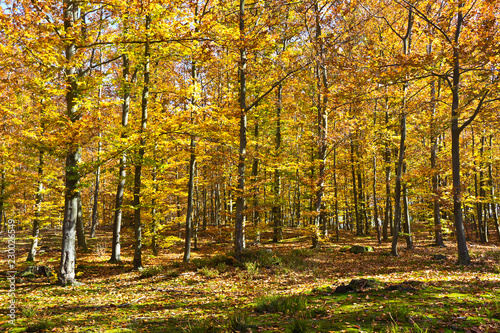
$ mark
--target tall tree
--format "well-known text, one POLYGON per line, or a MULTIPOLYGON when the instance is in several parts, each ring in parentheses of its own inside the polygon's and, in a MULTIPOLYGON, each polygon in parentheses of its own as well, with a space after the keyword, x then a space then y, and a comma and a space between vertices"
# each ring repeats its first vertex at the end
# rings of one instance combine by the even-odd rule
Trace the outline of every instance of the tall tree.
MULTIPOLYGON (((401 185, 406 146, 405 148, 406 132, 407 106, 407 99, 408 81, 405 80, 403 87, 403 97, 400 115, 400 143, 398 153, 398 159, 395 183, 395 214, 394 219, 392 247, 391 253, 395 256, 398 256, 397 246, 400 229, 402 212, 401 214, 401 185)), ((403 54, 407 56, 410 52, 412 31, 413 23, 413 9, 411 6, 408 10, 407 28, 404 36, 397 35, 401 38, 403 46, 403 54)), ((410 223, 406 219, 405 224, 410 223)))
MULTIPOLYGON (((79 192, 78 185, 80 176, 78 169, 81 158, 81 149, 77 143, 72 143, 67 149, 66 157, 65 178, 65 198, 62 245, 60 265, 58 275, 58 284, 63 285, 70 285, 75 284, 75 264, 76 260, 75 243, 76 223, 78 211, 78 198, 79 192)), ((80 18, 80 13, 78 2, 71 0, 63 0, 64 39, 65 55, 67 63, 65 70, 66 96, 66 115, 72 123, 77 123, 81 118, 81 114, 79 110, 78 70, 75 63, 75 58, 77 51, 77 46, 74 36, 77 31, 74 31, 76 23, 80 18)))
POLYGON ((145 152, 146 136, 148 113, 149 94, 150 74, 149 70, 150 64, 150 38, 151 16, 148 14, 145 19, 145 31, 146 39, 144 49, 144 77, 141 106, 141 123, 139 131, 140 137, 140 145, 137 160, 135 164, 134 187, 133 198, 134 196, 134 228, 135 232, 134 253, 134 269, 138 269, 142 268, 142 231, 141 208, 141 185, 142 169, 145 152))

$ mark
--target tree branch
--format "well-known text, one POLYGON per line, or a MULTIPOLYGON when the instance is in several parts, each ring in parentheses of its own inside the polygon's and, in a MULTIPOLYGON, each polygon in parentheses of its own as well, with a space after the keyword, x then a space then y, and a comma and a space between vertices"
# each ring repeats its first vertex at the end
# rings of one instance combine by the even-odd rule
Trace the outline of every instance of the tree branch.
POLYGON ((116 60, 117 60, 123 56, 121 55, 118 56, 111 59, 109 59, 103 62, 96 64, 92 66, 90 66, 86 69, 82 71, 82 72, 78 75, 83 76, 88 72, 93 69, 103 65, 107 64, 116 60))
POLYGON ((282 78, 276 82, 264 93, 260 96, 256 98, 252 104, 245 109, 245 111, 248 111, 254 107, 264 98, 271 92, 280 84, 293 74, 300 71, 309 66, 312 62, 310 61, 308 62, 302 66, 289 72, 282 78))
POLYGON ((490 91, 489 89, 487 90, 486 90, 477 107, 475 111, 471 117, 469 117, 469 119, 461 125, 459 129, 459 133, 461 133, 476 117, 477 116, 486 97, 490 91))
MULTIPOLYGON (((451 39, 446 33, 443 29, 438 26, 433 22, 423 13, 417 8, 406 0, 402 0, 405 4, 413 8, 418 16, 439 31, 445 38, 448 42, 449 44, 453 44, 452 40, 451 39)), ((401 5, 403 5, 401 3, 395 0, 395 2, 401 5)))

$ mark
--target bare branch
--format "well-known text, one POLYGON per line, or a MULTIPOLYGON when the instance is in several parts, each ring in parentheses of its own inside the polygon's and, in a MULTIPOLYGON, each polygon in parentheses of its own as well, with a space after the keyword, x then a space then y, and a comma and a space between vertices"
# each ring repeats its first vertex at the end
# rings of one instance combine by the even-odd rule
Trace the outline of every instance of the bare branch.
POLYGON ((287 73, 284 77, 277 81, 264 93, 260 96, 256 98, 252 104, 245 109, 245 111, 249 111, 251 109, 255 106, 264 98, 271 92, 280 84, 293 74, 302 70, 309 66, 312 62, 310 61, 308 62, 302 66, 287 73))
POLYGON ((489 89, 487 90, 486 90, 477 107, 475 111, 471 117, 465 121, 459 129, 459 133, 461 133, 476 117, 478 115, 481 108, 486 97, 490 91, 489 89))
MULTIPOLYGON (((436 25, 427 15, 422 12, 412 4, 410 3, 406 0, 402 0, 405 4, 413 8, 418 16, 436 29, 443 35, 448 42, 449 44, 453 44, 452 40, 451 39, 446 33, 443 29, 436 25)), ((402 5, 399 1, 395 0, 394 1, 399 4, 402 5)))

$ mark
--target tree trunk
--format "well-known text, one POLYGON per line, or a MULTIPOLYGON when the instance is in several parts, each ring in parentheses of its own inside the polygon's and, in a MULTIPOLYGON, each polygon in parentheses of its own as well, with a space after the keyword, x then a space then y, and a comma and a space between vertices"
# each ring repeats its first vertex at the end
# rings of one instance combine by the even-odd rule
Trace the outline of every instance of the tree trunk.
POLYGON ((258 156, 259 152, 259 121, 258 117, 255 117, 255 123, 254 136, 256 141, 255 152, 255 156, 253 162, 252 168, 253 190, 254 194, 253 195, 253 213, 252 217, 254 226, 256 229, 256 238, 255 240, 256 244, 260 244, 261 239, 260 238, 260 230, 259 228, 260 218, 259 195, 258 197, 259 187, 258 182, 259 160, 258 156))
MULTIPOLYGON (((126 172, 127 154, 124 148, 120 159, 117 190, 115 200, 115 206, 113 226, 112 251, 111 259, 108 261, 114 263, 121 262, 121 246, 120 242, 121 232, 122 216, 123 214, 122 209, 126 178, 126 172)), ((128 119, 130 108, 130 98, 131 82, 129 82, 130 64, 127 54, 122 55, 123 63, 124 94, 123 98, 122 111, 122 128, 121 139, 123 140, 127 138, 126 129, 128 125, 128 119)), ((104 211, 103 213, 103 219, 104 217, 104 211)))
MULTIPOLYGON (((5 172, 5 168, 3 165, 3 157, 2 160, 2 166, 0 172, 0 230, 2 230, 1 226, 2 224, 2 216, 5 216, 4 206, 5 194, 5 187, 6 189, 5 178, 6 174, 5 172)), ((7 229, 7 224, 4 217, 4 219, 4 220, 3 224, 5 232, 7 229)))
MULTIPOLYGON (((75 284, 75 265, 76 259, 75 242, 76 224, 78 209, 78 185, 80 176, 78 169, 81 158, 81 150, 79 146, 73 144, 68 147, 66 156, 65 179, 65 201, 60 265, 58 275, 58 284, 63 286, 75 284)), ((78 107, 79 92, 78 91, 78 77, 77 68, 71 65, 65 69, 66 97, 66 112, 68 117, 72 123, 78 122, 81 117, 78 107)), ((64 32, 66 36, 72 35, 75 21, 79 19, 79 10, 77 2, 70 0, 63 0, 63 7, 64 32)), ((67 38, 65 49, 65 56, 68 64, 73 64, 77 49, 73 38, 67 38)))
MULTIPOLYGON (((384 154, 385 166, 385 174, 386 196, 386 204, 384 214, 383 237, 383 241, 386 242, 388 241, 388 231, 389 225, 392 225, 392 212, 391 189, 390 185, 391 177, 391 150, 386 139, 385 146, 384 154)), ((386 99, 386 103, 385 122, 387 128, 388 126, 388 99, 386 99)))
MULTIPOLYGON (((321 225, 323 235, 327 237, 326 219, 323 200, 325 189, 326 157, 327 149, 328 115, 327 111, 328 97, 328 89, 327 74, 324 56, 325 50, 323 40, 321 36, 322 32, 320 20, 321 15, 319 6, 316 0, 314 4, 315 22, 315 33, 316 59, 316 81, 318 93, 317 104, 318 149, 319 171, 317 183, 317 187, 315 205, 315 214, 316 212, 315 227, 317 231, 321 225)), ((317 247, 319 239, 318 230, 313 237, 313 247, 317 247)))
POLYGON ((401 222, 401 187, 402 169, 404 161, 404 157, 406 132, 406 113, 403 109, 401 116, 400 123, 400 129, 401 131, 399 152, 397 170, 396 169, 395 202, 395 208, 394 223, 392 233, 393 238, 392 243, 392 248, 391 252, 393 256, 398 256, 397 246, 399 233, 401 222))
MULTIPOLYGON (((274 169, 274 198, 272 210, 273 214, 274 226, 273 242, 278 242, 283 239, 282 220, 281 193, 281 176, 279 168, 277 165, 274 169)), ((281 147, 281 122, 282 100, 282 85, 280 84, 277 91, 276 128, 275 149, 275 153, 276 163, 279 163, 279 159, 281 147)))
POLYGON ((153 191, 154 191, 152 200, 151 201, 151 219, 152 217, 151 234, 152 232, 151 245, 152 251, 154 256, 158 256, 159 251, 157 242, 156 237, 157 228, 158 220, 156 209, 156 196, 158 192, 157 171, 157 163, 156 154, 157 146, 155 144, 153 154, 153 162, 154 164, 152 174, 153 191))
MULTIPOLYGON (((336 147, 334 147, 333 156, 333 176, 334 196, 335 204, 334 208, 335 212, 334 211, 335 217, 335 224, 336 238, 336 242, 339 242, 339 217, 338 198, 338 194, 337 173, 337 167, 336 163, 337 157, 337 151, 336 147)), ((345 224, 345 219, 344 222, 345 224)))
MULTIPOLYGON (((98 221, 98 201, 99 193, 100 171, 100 165, 101 143, 102 133, 99 131, 98 135, 97 156, 97 167, 95 179, 95 185, 93 197, 93 203, 91 217, 91 225, 90 238, 95 238, 96 228, 98 221)), ((102 107, 101 106, 102 92, 102 86, 100 86, 98 92, 98 108, 102 107)), ((102 65, 100 69, 102 72, 102 65)), ((100 116, 99 121, 100 123, 100 116)))
POLYGON ((500 227, 498 219, 497 202, 496 204, 495 189, 493 179, 492 161, 493 159, 493 135, 490 135, 489 139, 490 151, 490 159, 488 165, 488 183, 490 190, 490 203, 492 215, 496 232, 499 240, 500 240, 500 227))
MULTIPOLYGON (((382 242, 381 237, 381 229, 378 211, 377 196, 376 186, 377 178, 377 169, 376 156, 376 152, 374 149, 372 160, 373 158, 373 186, 372 190, 373 194, 373 207, 374 220, 377 233, 377 239, 379 244, 383 243, 382 242)), ((377 106, 378 102, 376 99, 375 103, 374 114, 374 127, 376 126, 377 112, 377 106)))
MULTIPOLYGON (((406 80, 403 85, 403 94, 402 109, 400 117, 400 144, 398 154, 398 160, 395 185, 395 209, 394 224, 392 232, 393 236, 391 253, 395 256, 398 256, 397 246, 399 233, 401 222, 401 184, 405 151, 406 130, 407 104, 407 95, 408 83, 406 80)), ((410 53, 413 19, 413 10, 411 6, 408 12, 407 30, 405 35, 402 39, 404 56, 410 53)), ((405 210, 405 216, 406 214, 406 208, 405 210)))
MULTIPOLYGON (((364 199, 363 192, 363 182, 361 170, 361 160, 359 154, 359 144, 356 147, 356 161, 357 171, 357 186, 358 194, 357 192, 358 200, 358 209, 360 229, 360 234, 363 235, 367 232, 364 231, 366 230, 365 215, 364 199)), ((358 136, 358 143, 360 138, 358 136)))
POLYGON ((359 212, 359 207, 358 194, 357 196, 358 191, 356 181, 356 164, 354 159, 355 153, 355 147, 353 139, 351 134, 351 140, 350 144, 351 148, 351 164, 352 182, 354 205, 355 216, 356 234, 358 236, 362 235, 362 227, 361 220, 359 212))
MULTIPOLYGON (((178 230, 178 238, 182 238, 181 229, 181 212, 180 197, 178 194, 176 197, 176 207, 178 226, 177 224, 178 230)), ((176 179, 177 181, 180 177, 179 176, 179 171, 177 166, 176 169, 176 179)))
POLYGON ((97 161, 98 166, 95 175, 95 185, 93 199, 91 230, 90 235, 91 238, 95 238, 96 231, 96 227, 98 223, 98 201, 99 193, 100 171, 100 163, 101 141, 101 133, 99 133, 98 136, 97 161))
POLYGON ((78 197, 78 204, 77 225, 77 238, 78 248, 86 252, 88 251, 88 248, 86 240, 84 227, 81 195, 80 191, 79 190, 78 197))
POLYGON ((141 209, 141 202, 140 198, 141 192, 141 186, 142 168, 145 151, 145 146, 146 142, 145 138, 145 134, 147 126, 148 110, 149 84, 150 75, 149 70, 150 55, 149 32, 151 21, 151 17, 146 14, 145 23, 146 35, 144 69, 144 85, 142 94, 141 111, 140 144, 137 162, 135 167, 134 188, 134 229, 135 233, 134 252, 134 262, 133 260, 134 269, 138 269, 142 268, 142 232, 141 209))
POLYGON ((485 138, 484 132, 481 138, 480 156, 479 169, 480 169, 479 174, 479 189, 478 212, 478 222, 480 219, 481 223, 479 224, 480 228, 481 243, 488 243, 488 225, 487 206, 485 202, 486 194, 485 187, 485 183, 484 168, 485 170, 484 161, 484 148, 486 136, 485 138))
MULTIPOLYGON (((189 262, 191 253, 191 240, 193 232, 193 212, 194 180, 196 163, 195 146, 195 138, 192 133, 190 136, 190 156, 189 169, 188 192, 187 204, 186 221, 185 246, 183 260, 183 262, 189 262)), ((197 71, 195 62, 193 61, 191 65, 191 76, 193 87, 197 82, 197 71)), ((195 108, 196 102, 195 98, 193 93, 191 100, 191 122, 193 125, 194 119, 193 108, 195 108)))
POLYGON ((455 36, 455 43, 453 53, 452 96, 451 121, 451 137, 452 145, 451 149, 452 161, 452 182, 453 204, 454 221, 456 234, 458 254, 458 260, 460 264, 468 266, 470 263, 470 259, 467 246, 464 226, 463 221, 461 202, 462 199, 460 179, 460 136, 461 130, 459 124, 459 94, 460 74, 459 46, 458 44, 463 22, 463 13, 462 15, 463 2, 460 2, 455 36))
POLYGON ((187 205, 186 220, 185 246, 184 253, 183 262, 190 262, 191 246, 192 231, 193 221, 193 204, 194 182, 194 177, 196 161, 195 148, 195 140, 194 135, 191 135, 190 146, 191 153, 190 155, 189 170, 188 193, 187 205))
POLYGON ((246 94, 246 64, 247 60, 246 55, 246 47, 244 44, 245 34, 245 0, 239 0, 239 28, 240 40, 242 43, 240 50, 240 56, 238 72, 239 72, 239 97, 240 119, 239 147, 237 197, 236 202, 235 236, 235 250, 238 257, 245 248, 245 226, 246 218, 244 213, 245 205, 245 199, 244 195, 245 185, 245 166, 247 139, 247 117, 246 94))
MULTIPOLYGON (((436 128, 436 92, 435 81, 432 81, 430 93, 431 95, 431 159, 432 179, 433 201, 433 215, 434 223, 435 245, 439 247, 445 247, 443 240, 441 219, 440 206, 439 174, 437 170, 437 156, 439 141, 439 137, 436 128)), ((432 53, 432 46, 430 43, 428 49, 428 53, 432 53)))
MULTIPOLYGON (((35 195, 35 217, 33 221, 32 236, 30 247, 28 254, 27 261, 34 261, 36 254, 36 249, 38 245, 40 230, 41 207, 43 198, 43 182, 44 160, 44 153, 40 148, 39 152, 38 179, 37 191, 35 195)), ((0 209, 0 223, 1 225, 2 212, 0 209)))
MULTIPOLYGON (((410 222, 409 209, 408 202, 407 187, 406 183, 404 184, 403 185, 403 198, 404 220, 404 227, 405 237, 407 245, 407 249, 411 250, 412 248, 413 250, 413 240, 411 234, 410 222)), ((406 164, 405 162, 404 169, 404 173, 406 173, 406 164)))

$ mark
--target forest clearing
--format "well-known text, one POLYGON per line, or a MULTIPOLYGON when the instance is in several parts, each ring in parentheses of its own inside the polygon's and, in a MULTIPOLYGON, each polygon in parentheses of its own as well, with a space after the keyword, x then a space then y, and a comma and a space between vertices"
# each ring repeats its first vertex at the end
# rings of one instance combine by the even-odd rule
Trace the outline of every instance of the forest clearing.
MULTIPOLYGON (((98 238, 89 240, 89 252, 78 254, 77 277, 84 285, 76 287, 56 287, 57 277, 21 277, 16 286, 17 308, 16 327, 10 327, 6 316, 2 314, 1 327, 9 332, 228 332, 497 332, 500 328, 500 247, 470 243, 472 264, 467 267, 456 265, 457 258, 453 244, 446 248, 433 247, 429 235, 417 235, 414 250, 401 252, 399 257, 391 256, 388 244, 380 246, 366 237, 354 237, 343 233, 341 243, 326 242, 318 249, 308 248, 310 238, 286 231, 284 240, 278 244, 272 242, 272 233, 263 233, 263 245, 249 248, 243 262, 237 262, 231 255, 232 244, 217 242, 209 237, 200 243, 190 263, 182 263, 183 244, 173 244, 157 256, 149 255, 151 249, 146 250, 144 271, 132 270, 133 238, 127 230, 122 264, 108 264, 110 232, 98 232, 98 238), (336 287, 349 284, 353 279, 377 279, 376 285, 369 284, 347 292, 335 293, 336 287), (374 252, 354 254, 347 251, 353 243, 374 247, 374 252), (436 260, 435 255, 443 255, 445 259, 436 260)), ((43 250, 36 264, 49 266, 56 271, 59 259, 60 233, 48 230, 43 233, 43 250)), ((23 258, 27 253, 28 242, 19 244, 23 258)), ((17 267, 19 271, 32 264, 24 262, 17 267)), ((6 293, 2 293, 1 302, 7 304, 6 293)))

